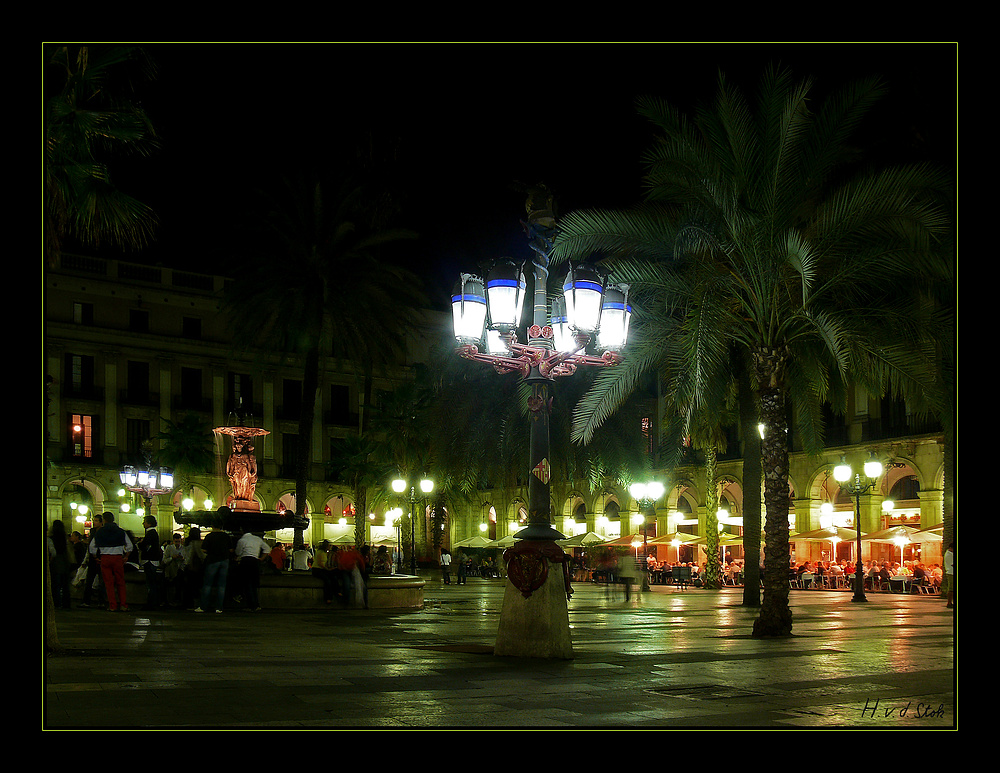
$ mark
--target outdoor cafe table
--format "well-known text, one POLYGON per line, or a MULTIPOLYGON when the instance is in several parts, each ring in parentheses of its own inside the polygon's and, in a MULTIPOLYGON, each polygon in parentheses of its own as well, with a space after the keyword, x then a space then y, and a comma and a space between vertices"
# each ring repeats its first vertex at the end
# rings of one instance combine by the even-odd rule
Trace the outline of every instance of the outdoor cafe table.
POLYGON ((890 577, 890 592, 894 589, 892 584, 900 584, 900 592, 906 592, 907 587, 912 580, 912 576, 904 575, 899 576, 894 576, 890 577))

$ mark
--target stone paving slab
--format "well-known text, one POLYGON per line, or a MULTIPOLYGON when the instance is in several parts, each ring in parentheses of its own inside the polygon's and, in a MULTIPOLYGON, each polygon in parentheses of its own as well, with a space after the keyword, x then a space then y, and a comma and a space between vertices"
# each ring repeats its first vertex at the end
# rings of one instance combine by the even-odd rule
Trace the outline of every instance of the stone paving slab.
POLYGON ((714 592, 658 586, 627 602, 611 588, 575 584, 569 611, 575 657, 571 660, 505 658, 492 655, 503 594, 503 581, 472 578, 464 587, 429 581, 423 610, 268 610, 255 614, 200 615, 183 611, 111 613, 89 608, 56 613, 63 654, 45 658, 43 729, 429 729, 482 730, 527 729, 711 729, 715 728, 957 730, 955 614, 937 598, 873 593, 866 604, 853 603, 849 591, 792 591, 793 636, 781 639, 754 639, 750 634, 757 610, 742 607, 742 588, 714 592))

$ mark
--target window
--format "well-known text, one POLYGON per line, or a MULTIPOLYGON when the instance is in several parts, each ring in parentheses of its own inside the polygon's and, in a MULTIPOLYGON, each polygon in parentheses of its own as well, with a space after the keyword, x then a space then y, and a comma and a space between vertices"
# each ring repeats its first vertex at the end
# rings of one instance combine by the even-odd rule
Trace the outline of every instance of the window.
POLYGON ((330 398, 329 423, 339 426, 350 426, 354 423, 352 420, 350 401, 350 388, 346 385, 335 385, 330 386, 330 398))
POLYGON ((300 380, 288 379, 284 379, 282 386, 282 406, 281 417, 287 420, 295 420, 299 418, 301 414, 302 402, 302 383, 300 380))
POLYGON ((182 323, 182 337, 190 339, 200 339, 202 336, 202 321, 198 318, 184 317, 182 323))
POLYGON ((94 417, 89 415, 72 414, 70 418, 70 453, 73 459, 91 459, 94 455, 94 417))
POLYGON ((181 407, 193 410, 202 410, 202 369, 181 367, 181 407))
POLYGON ((133 402, 145 402, 149 399, 150 393, 149 389, 150 375, 150 370, 149 363, 133 361, 127 361, 127 383, 126 390, 127 398, 133 402))
POLYGON ((149 333, 149 312, 144 310, 133 309, 129 311, 129 331, 137 333, 149 333))
POLYGON ((249 375, 231 372, 228 375, 228 391, 227 412, 236 413, 242 416, 250 415, 253 411, 253 384, 252 379, 249 375))
POLYGON ((83 355, 67 354, 66 359, 66 393, 73 396, 89 397, 93 396, 94 388, 94 357, 83 355))
POLYGON ((143 459, 143 443, 147 441, 150 437, 150 422, 147 420, 127 419, 126 424, 126 458, 137 461, 143 459))
POLYGON ((81 302, 73 302, 73 320, 75 324, 84 325, 93 325, 93 304, 81 302))

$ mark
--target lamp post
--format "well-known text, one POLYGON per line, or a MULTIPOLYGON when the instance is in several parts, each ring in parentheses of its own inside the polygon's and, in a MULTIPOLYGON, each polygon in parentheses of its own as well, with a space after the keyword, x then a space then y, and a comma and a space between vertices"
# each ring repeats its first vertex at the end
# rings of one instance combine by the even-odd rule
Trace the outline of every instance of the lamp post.
POLYGON ((565 566, 565 554, 554 541, 565 538, 551 523, 550 482, 551 471, 549 421, 554 378, 572 375, 580 365, 613 366, 622 360, 619 351, 626 344, 631 312, 627 285, 617 285, 608 293, 608 279, 592 266, 571 263, 563 287, 562 297, 554 300, 550 311, 547 299, 548 266, 556 231, 550 193, 536 188, 526 202, 529 215, 525 228, 532 251, 533 309, 525 344, 516 339, 528 291, 523 268, 508 258, 498 262, 484 279, 471 274, 461 274, 453 296, 454 331, 462 358, 492 365, 498 373, 516 373, 531 390, 528 405, 531 414, 528 501, 528 525, 514 536, 518 543, 503 553, 509 576, 496 654, 571 657, 565 599, 571 592, 565 566), (560 594, 541 591, 546 598, 557 594, 562 601, 532 602, 537 591, 548 583, 550 562, 562 564, 564 580, 560 594), (531 635, 538 629, 559 630, 564 642, 534 640, 531 635), (601 356, 587 355, 586 348, 596 337, 604 352, 601 356), (548 613, 541 613, 535 606, 551 603, 548 613), (526 627, 513 633, 519 623, 526 627))
POLYGON ((139 468, 127 464, 119 472, 120 480, 124 488, 141 496, 145 504, 145 515, 151 514, 152 497, 170 493, 173 489, 173 472, 167 468, 152 468, 148 466, 139 468))
MULTIPOLYGON (((394 492, 401 495, 409 486, 410 492, 410 509, 409 513, 411 552, 411 575, 417 576, 415 554, 415 524, 414 520, 415 496, 415 492, 416 486, 410 484, 405 480, 401 478, 397 478, 392 481, 391 486, 394 492)), ((425 495, 431 493, 435 487, 432 480, 424 478, 419 481, 420 489, 425 495)))
POLYGON ((860 472, 853 472, 843 456, 840 464, 835 467, 833 472, 834 478, 840 484, 841 488, 851 494, 855 499, 856 555, 855 590, 852 602, 868 602, 864 592, 864 575, 861 557, 862 538, 861 525, 861 512, 860 497, 875 487, 883 468, 881 463, 872 455, 864 465, 864 471, 865 479, 863 480, 860 472))
POLYGON ((662 483, 652 481, 647 483, 638 482, 631 485, 629 490, 631 495, 637 502, 637 506, 642 516, 644 561, 642 590, 649 590, 648 573, 648 524, 646 518, 645 511, 654 505, 657 500, 663 496, 665 489, 662 483))

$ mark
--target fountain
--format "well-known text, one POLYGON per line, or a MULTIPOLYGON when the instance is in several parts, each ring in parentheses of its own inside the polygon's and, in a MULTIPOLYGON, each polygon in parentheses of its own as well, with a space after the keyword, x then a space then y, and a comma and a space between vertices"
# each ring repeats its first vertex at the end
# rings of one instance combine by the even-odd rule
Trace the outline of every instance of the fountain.
POLYGON ((294 515, 289 513, 263 513, 255 497, 255 490, 258 479, 257 461, 254 452, 256 439, 270 434, 269 430, 245 425, 241 417, 236 424, 216 428, 212 431, 218 436, 230 436, 232 448, 226 467, 226 472, 231 485, 231 494, 227 497, 226 504, 215 511, 194 511, 177 513, 174 520, 180 523, 190 523, 233 531, 239 530, 256 532, 276 530, 293 526, 294 515))

